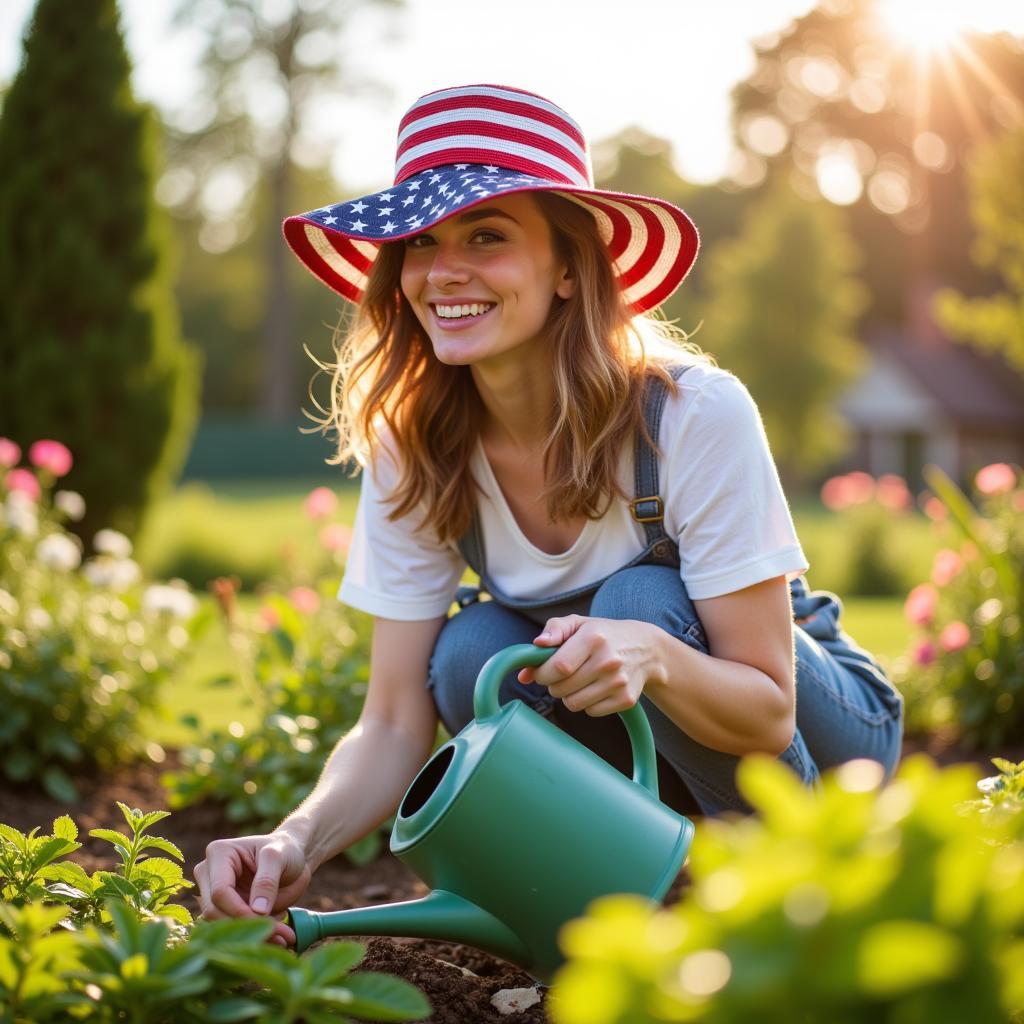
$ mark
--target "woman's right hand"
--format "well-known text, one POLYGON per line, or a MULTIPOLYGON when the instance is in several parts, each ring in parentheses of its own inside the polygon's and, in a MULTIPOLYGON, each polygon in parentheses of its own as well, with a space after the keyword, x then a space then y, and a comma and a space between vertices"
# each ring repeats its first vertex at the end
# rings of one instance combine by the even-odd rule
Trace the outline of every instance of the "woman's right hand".
MULTIPOLYGON (((201 914, 204 919, 277 915, 293 905, 308 887, 312 873, 304 851, 295 839, 283 832, 241 838, 215 840, 208 845, 205 860, 196 865, 193 874, 198 884, 201 914)), ((295 932, 278 919, 268 940, 283 946, 295 946, 295 932)))

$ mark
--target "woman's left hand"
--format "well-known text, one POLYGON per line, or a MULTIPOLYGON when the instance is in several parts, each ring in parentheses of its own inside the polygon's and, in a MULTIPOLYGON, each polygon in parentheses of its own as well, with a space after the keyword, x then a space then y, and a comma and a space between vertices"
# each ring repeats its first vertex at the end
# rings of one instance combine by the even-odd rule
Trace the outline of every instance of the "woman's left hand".
POLYGON ((519 682, 543 685, 571 711, 583 711, 594 717, 617 713, 634 706, 638 701, 646 683, 661 674, 661 666, 656 657, 656 627, 646 621, 618 620, 571 615, 566 617, 549 619, 533 642, 540 647, 559 646, 559 650, 541 666, 522 669, 518 675, 519 682))

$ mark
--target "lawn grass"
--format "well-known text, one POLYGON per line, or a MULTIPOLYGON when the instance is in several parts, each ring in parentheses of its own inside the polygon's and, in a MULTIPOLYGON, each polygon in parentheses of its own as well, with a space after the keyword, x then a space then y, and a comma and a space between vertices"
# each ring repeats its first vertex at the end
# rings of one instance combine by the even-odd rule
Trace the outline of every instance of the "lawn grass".
MULTIPOLYGON (((187 483, 154 509, 135 552, 149 578, 188 578, 204 601, 213 601, 204 588, 207 581, 218 575, 238 574, 244 587, 238 603, 242 614, 254 614, 261 601, 252 588, 268 579, 294 582, 296 567, 317 564, 319 524, 308 521, 302 503, 312 487, 324 485, 324 480, 234 481, 213 484, 187 483)), ((843 596, 845 629, 886 664, 904 652, 909 642, 909 629, 902 615, 902 596, 866 597, 844 594, 843 577, 856 553, 850 551, 843 520, 811 501, 793 504, 798 531, 812 567, 808 577, 813 587, 834 590, 843 596)), ((219 616, 198 643, 183 671, 168 690, 166 715, 149 721, 147 731, 164 746, 179 746, 195 737, 178 719, 190 713, 199 718, 204 730, 226 727, 233 720, 252 726, 256 711, 245 703, 239 684, 210 686, 212 678, 237 675, 237 662, 219 616)), ((901 555, 908 588, 927 575, 935 545, 928 521, 914 515, 893 520, 891 542, 901 555)), ((340 503, 331 521, 352 524, 358 497, 358 484, 340 475, 333 486, 340 503)))

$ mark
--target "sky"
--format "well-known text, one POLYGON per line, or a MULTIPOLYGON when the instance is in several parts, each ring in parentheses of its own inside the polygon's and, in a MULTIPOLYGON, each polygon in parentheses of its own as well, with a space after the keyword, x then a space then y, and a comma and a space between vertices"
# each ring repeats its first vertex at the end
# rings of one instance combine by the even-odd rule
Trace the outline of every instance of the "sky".
MULTIPOLYGON (((580 123, 591 142, 608 137, 632 123, 671 141, 677 170, 692 182, 712 182, 727 172, 730 157, 729 92, 753 67, 752 40, 778 31, 813 7, 813 0, 481 0, 406 0, 397 38, 389 38, 383 18, 372 9, 356 13, 349 35, 359 43, 346 56, 354 70, 387 86, 384 96, 335 99, 322 107, 316 129, 333 142, 331 166, 339 180, 372 189, 391 179, 396 128, 403 111, 421 94, 445 86, 493 81, 535 91, 559 104, 580 123)), ((185 106, 199 88, 194 66, 199 40, 187 29, 172 30, 169 23, 174 0, 120 0, 137 95, 171 111, 185 106)), ((906 25, 931 24, 937 17, 986 31, 1004 29, 1024 35, 1024 0, 883 0, 899 10, 906 25)), ((9 80, 18 68, 22 32, 34 0, 4 0, 0 5, 0 80, 9 80)), ((290 0, 260 0, 270 9, 290 0)))

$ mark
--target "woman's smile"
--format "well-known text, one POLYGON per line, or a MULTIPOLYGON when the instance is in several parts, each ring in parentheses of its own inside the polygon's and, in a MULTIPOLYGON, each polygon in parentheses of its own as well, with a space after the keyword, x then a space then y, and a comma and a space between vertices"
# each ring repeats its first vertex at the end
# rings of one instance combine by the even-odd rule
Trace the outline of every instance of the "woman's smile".
POLYGON ((434 321, 439 328, 446 331, 455 331, 467 329, 488 318, 489 314, 496 308, 497 303, 463 303, 459 304, 441 303, 429 303, 434 321))

